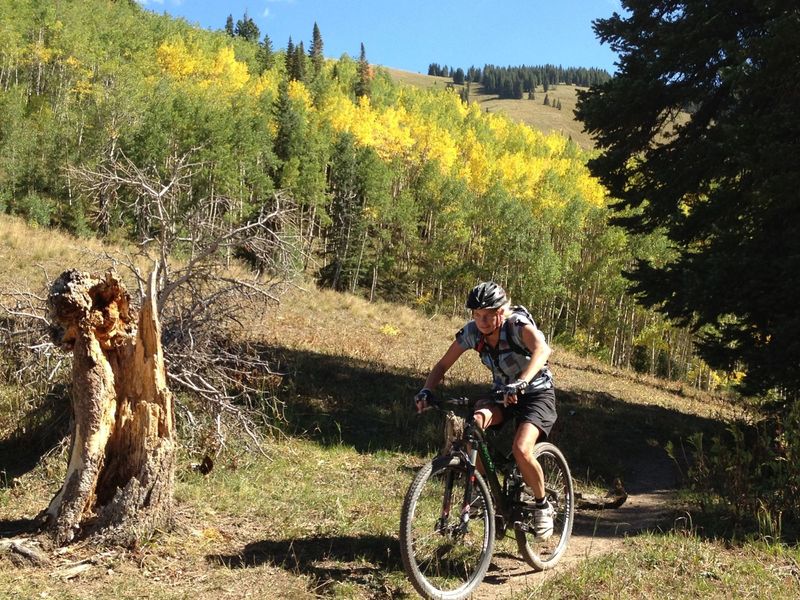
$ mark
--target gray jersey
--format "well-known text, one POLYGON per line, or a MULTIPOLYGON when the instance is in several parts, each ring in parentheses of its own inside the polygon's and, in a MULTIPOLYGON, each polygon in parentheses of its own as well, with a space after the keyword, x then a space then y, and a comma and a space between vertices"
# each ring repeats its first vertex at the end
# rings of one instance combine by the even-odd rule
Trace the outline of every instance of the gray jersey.
MULTIPOLYGON (((514 345, 519 348, 526 348, 522 336, 522 329, 527 323, 536 327, 535 323, 520 312, 512 312, 506 319, 500 329, 500 337, 496 349, 492 349, 486 344, 479 350, 481 362, 492 371, 494 387, 499 387, 516 381, 531 359, 528 355, 515 351, 514 345), (513 338, 513 344, 509 343, 507 337, 510 333, 513 338), (506 327, 506 321, 511 325, 506 327)), ((473 349, 478 349, 482 335, 479 331, 474 321, 469 321, 456 335, 456 340, 464 350, 473 349)), ((552 374, 546 364, 543 369, 537 373, 528 386, 527 391, 533 391, 553 388, 552 374)))

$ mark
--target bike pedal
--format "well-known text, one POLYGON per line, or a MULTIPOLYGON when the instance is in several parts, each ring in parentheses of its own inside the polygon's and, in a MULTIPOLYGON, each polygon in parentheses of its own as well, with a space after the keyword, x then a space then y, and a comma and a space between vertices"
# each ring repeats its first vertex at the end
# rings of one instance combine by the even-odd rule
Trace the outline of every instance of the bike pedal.
POLYGON ((533 532, 533 528, 532 528, 528 525, 525 523, 518 521, 514 521, 513 526, 514 530, 517 530, 522 531, 526 533, 530 533, 533 532))

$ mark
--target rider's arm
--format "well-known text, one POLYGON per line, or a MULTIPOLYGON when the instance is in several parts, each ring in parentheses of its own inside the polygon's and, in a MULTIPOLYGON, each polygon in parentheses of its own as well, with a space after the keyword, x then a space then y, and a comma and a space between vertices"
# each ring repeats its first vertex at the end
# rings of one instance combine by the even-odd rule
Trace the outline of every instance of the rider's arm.
POLYGON ((431 393, 439 384, 443 379, 445 374, 465 350, 457 341, 454 341, 440 360, 436 363, 426 379, 424 388, 415 398, 417 413, 425 410, 428 406, 427 399, 431 393))
POLYGON ((524 380, 529 383, 535 376, 545 365, 552 351, 546 341, 543 333, 532 324, 526 324, 522 329, 522 339, 525 345, 531 353, 531 359, 524 370, 520 374, 519 378, 524 380))
POLYGON ((456 361, 465 351, 458 341, 454 341, 443 356, 432 369, 427 378, 424 387, 432 391, 440 384, 446 373, 456 361))

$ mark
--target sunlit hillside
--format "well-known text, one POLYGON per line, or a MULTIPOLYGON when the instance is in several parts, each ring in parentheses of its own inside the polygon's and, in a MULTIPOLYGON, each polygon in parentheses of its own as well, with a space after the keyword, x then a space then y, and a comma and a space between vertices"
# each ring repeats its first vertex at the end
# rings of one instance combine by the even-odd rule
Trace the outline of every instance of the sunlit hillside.
MULTIPOLYGON (((580 88, 573 85, 563 85, 551 86, 546 93, 551 105, 544 104, 545 94, 540 85, 535 92, 535 98, 531 100, 500 99, 497 95, 484 94, 482 85, 476 83, 470 87, 470 102, 476 102, 487 112, 499 112, 545 133, 558 132, 568 137, 587 150, 593 148, 593 143, 589 135, 584 132, 582 124, 576 120, 573 113, 577 99, 577 92, 580 88), (560 100, 561 110, 554 108, 552 104, 560 100)), ((431 76, 390 68, 386 68, 388 72, 394 80, 400 83, 422 88, 445 89, 452 84, 452 78, 431 76)), ((455 89, 462 89, 459 84, 455 89)))

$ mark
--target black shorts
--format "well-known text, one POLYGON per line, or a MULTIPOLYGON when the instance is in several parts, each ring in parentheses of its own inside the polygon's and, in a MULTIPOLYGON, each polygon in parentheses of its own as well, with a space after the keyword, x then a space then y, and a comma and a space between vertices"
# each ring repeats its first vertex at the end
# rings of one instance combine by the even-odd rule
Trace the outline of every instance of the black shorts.
POLYGON ((516 404, 507 406, 500 406, 503 416, 503 422, 507 421, 511 418, 515 418, 517 428, 521 423, 531 423, 539 429, 542 435, 538 441, 546 441, 557 418, 554 388, 539 390, 528 392, 520 396, 516 404))

